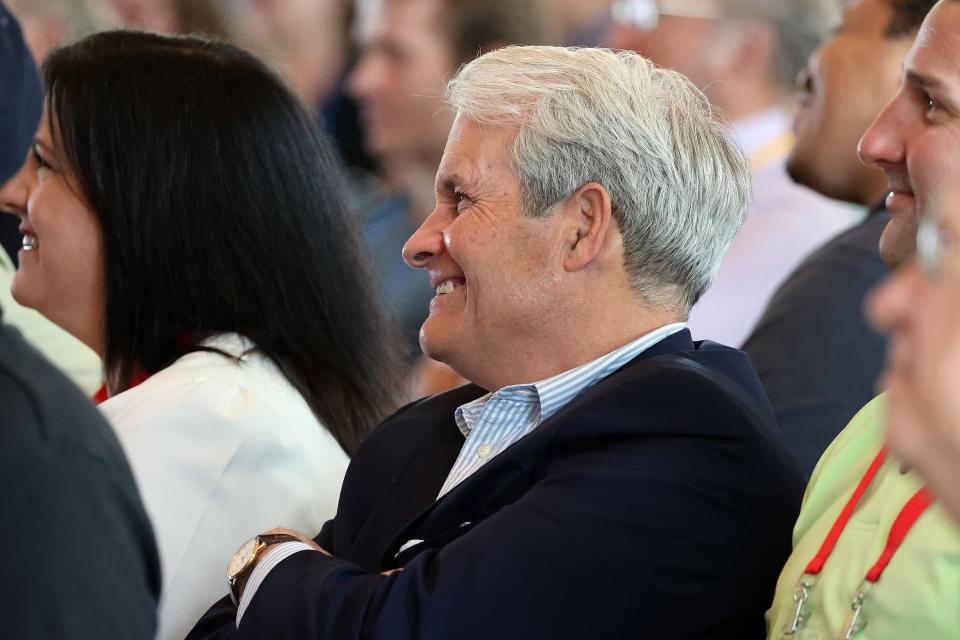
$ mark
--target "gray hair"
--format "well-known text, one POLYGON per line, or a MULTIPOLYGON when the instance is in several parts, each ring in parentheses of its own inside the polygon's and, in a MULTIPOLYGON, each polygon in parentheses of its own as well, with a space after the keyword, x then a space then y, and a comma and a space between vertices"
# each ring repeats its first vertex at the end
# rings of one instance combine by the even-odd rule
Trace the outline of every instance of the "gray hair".
POLYGON ((528 215, 543 215, 586 183, 596 181, 609 192, 614 215, 623 237, 626 270, 637 293, 653 305, 688 310, 711 285, 723 256, 744 221, 750 198, 751 180, 747 159, 731 132, 699 90, 681 74, 657 67, 639 54, 598 49, 513 46, 489 53, 464 66, 447 87, 447 100, 461 115, 482 124, 519 126, 512 152, 512 168, 520 183, 523 208, 528 215))
POLYGON ((777 41, 773 54, 771 70, 776 81, 781 87, 792 92, 797 74, 806 64, 811 53, 840 21, 840 8, 838 0, 724 0, 724 16, 731 20, 758 20, 768 24, 776 31, 777 41))

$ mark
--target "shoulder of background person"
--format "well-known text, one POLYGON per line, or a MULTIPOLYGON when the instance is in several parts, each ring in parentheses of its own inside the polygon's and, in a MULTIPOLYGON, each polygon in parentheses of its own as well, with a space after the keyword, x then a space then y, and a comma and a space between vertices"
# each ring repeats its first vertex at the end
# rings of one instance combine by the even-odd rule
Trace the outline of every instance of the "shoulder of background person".
POLYGON ((151 638, 156 626, 155 610, 160 590, 160 570, 153 534, 129 467, 117 439, 90 401, 11 328, 0 323, 0 422, 5 442, 0 452, 0 470, 6 481, 0 509, 9 523, 0 539, 8 550, 0 564, 5 579, 0 587, 0 598, 5 604, 4 631, 15 637, 112 637, 151 638))

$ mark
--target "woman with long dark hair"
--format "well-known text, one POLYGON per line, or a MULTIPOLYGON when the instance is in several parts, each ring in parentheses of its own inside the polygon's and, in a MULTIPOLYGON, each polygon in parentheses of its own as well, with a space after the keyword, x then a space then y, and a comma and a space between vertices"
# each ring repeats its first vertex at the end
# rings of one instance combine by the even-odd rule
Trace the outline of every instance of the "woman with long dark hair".
POLYGON ((208 603, 227 591, 222 571, 235 547, 247 537, 280 524, 314 532, 333 514, 347 460, 372 426, 395 407, 402 391, 398 348, 378 309, 343 199, 337 169, 325 142, 294 96, 254 57, 228 44, 134 32, 105 32, 53 52, 44 65, 47 112, 27 163, 0 194, 0 206, 19 214, 24 238, 12 291, 18 302, 36 309, 93 348, 103 360, 108 398, 101 405, 124 444, 157 534, 164 576, 160 637, 183 637, 208 603))

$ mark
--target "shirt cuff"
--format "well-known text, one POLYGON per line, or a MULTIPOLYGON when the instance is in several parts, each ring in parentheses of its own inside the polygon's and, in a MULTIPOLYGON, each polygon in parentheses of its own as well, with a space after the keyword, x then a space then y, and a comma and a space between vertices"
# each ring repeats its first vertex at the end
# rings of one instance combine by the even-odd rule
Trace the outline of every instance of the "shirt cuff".
POLYGON ((259 587, 266 578, 271 570, 288 557, 302 551, 316 551, 314 548, 302 542, 286 542, 275 546, 267 551, 257 564, 243 590, 237 611, 236 620, 236 626, 239 627, 241 619, 259 587))

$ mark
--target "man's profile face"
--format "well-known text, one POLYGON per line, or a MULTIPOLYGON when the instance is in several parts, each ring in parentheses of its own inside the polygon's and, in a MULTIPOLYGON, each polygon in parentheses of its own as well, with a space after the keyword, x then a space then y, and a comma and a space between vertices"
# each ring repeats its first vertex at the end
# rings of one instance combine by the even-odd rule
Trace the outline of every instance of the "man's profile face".
POLYGON ((419 336, 425 354, 447 364, 463 376, 476 381, 470 372, 481 363, 498 362, 498 353, 515 355, 539 339, 553 303, 560 291, 560 261, 557 216, 528 217, 522 210, 519 181, 511 169, 510 154, 517 129, 504 126, 483 126, 460 115, 453 125, 437 176, 437 206, 404 247, 404 259, 413 267, 428 269, 431 285, 437 289, 419 336))
POLYGON ((361 4, 357 22, 362 55, 349 80, 348 90, 360 101, 369 152, 381 158, 390 156, 419 157, 435 163, 450 127, 452 116, 441 100, 444 83, 456 71, 456 61, 452 46, 440 26, 441 0, 371 0, 361 4))
POLYGON ((798 77, 799 105, 794 122, 796 141, 788 160, 788 170, 795 181, 831 198, 870 206, 885 190, 886 178, 878 168, 864 166, 857 157, 857 144, 861 136, 889 99, 897 92, 903 61, 912 43, 912 36, 886 37, 885 32, 893 15, 889 0, 852 0, 845 5, 842 24, 811 56, 805 68, 798 77))
POLYGON ((955 0, 941 0, 928 15, 904 63, 903 80, 900 89, 864 135, 860 143, 860 156, 863 161, 884 170, 888 177, 889 194, 885 202, 893 217, 881 236, 880 251, 885 262, 894 268, 908 261, 915 255, 918 216, 928 215, 929 203, 940 200, 942 191, 960 178, 960 67, 957 62, 960 51, 960 3, 955 0))

